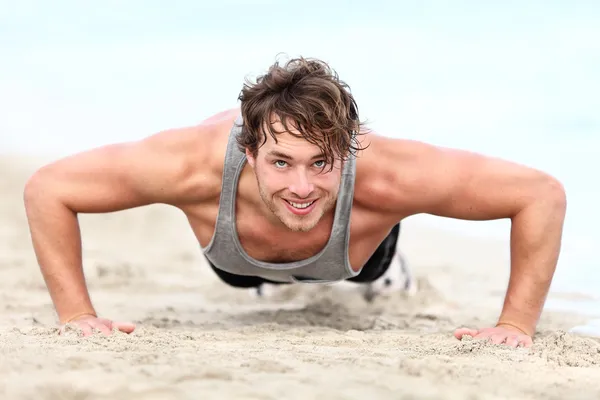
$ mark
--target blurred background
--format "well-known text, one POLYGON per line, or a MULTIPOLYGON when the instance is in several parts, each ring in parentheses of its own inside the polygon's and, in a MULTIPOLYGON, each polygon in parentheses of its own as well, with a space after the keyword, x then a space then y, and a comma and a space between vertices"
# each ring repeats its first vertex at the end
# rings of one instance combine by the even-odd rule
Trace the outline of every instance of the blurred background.
MULTIPOLYGON (((471 150, 508 159, 550 172, 561 180, 567 189, 569 205, 562 253, 553 289, 599 295, 600 267, 598 260, 600 187, 596 174, 600 168, 600 2, 594 1, 421 1, 281 1, 267 0, 165 1, 137 0, 104 2, 0 0, 0 153, 58 157, 108 143, 138 139, 164 129, 193 124, 223 109, 237 106, 237 97, 245 79, 252 79, 278 59, 297 56, 320 58, 330 63, 356 95, 361 117, 382 134, 471 150)), ((507 237, 510 229, 509 221, 471 222, 416 216, 422 222, 469 235, 507 237)), ((589 302, 590 310, 599 311, 598 303, 589 302)))

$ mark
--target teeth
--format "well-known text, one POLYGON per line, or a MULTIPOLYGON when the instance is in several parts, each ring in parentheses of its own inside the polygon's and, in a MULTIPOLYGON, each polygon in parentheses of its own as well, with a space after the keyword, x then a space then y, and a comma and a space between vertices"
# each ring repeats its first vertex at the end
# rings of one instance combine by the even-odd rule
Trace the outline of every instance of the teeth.
POLYGON ((313 202, 306 203, 302 203, 288 202, 294 207, 300 209, 306 208, 310 206, 313 202))

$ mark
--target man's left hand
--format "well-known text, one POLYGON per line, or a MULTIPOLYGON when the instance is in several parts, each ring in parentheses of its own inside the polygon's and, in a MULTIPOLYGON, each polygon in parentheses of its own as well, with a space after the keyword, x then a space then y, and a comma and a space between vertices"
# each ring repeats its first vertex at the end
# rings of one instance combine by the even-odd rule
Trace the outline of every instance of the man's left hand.
POLYGON ((500 325, 495 327, 480 329, 460 328, 455 331, 454 335, 457 339, 461 340, 464 335, 472 336, 475 339, 487 339, 496 344, 503 344, 515 348, 520 345, 524 347, 530 347, 532 344, 532 337, 513 327, 500 325))

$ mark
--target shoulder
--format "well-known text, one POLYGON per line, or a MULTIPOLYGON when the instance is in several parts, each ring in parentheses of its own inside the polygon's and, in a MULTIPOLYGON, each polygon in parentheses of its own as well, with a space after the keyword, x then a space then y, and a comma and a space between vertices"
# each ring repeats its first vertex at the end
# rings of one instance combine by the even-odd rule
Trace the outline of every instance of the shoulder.
POLYGON ((420 182, 424 181, 436 162, 443 152, 441 148, 423 142, 407 139, 388 137, 372 132, 362 134, 361 141, 362 150, 358 151, 356 164, 355 199, 361 206, 385 213, 389 213, 405 217, 411 214, 411 204, 414 199, 419 197, 417 192, 425 187, 420 182))
POLYGON ((108 212, 157 203, 179 206, 209 202, 219 194, 223 156, 229 124, 225 120, 220 123, 201 123, 195 126, 170 129, 155 133, 138 140, 104 145, 61 158, 41 167, 28 178, 25 189, 28 199, 45 193, 56 197, 74 210, 81 212, 108 212))
POLYGON ((208 161, 213 158, 214 154, 222 150, 221 154, 224 154, 225 149, 231 128, 238 114, 234 108, 214 115, 195 124, 196 125, 173 128, 160 131, 145 138, 140 142, 144 147, 168 153, 172 152, 177 155, 183 160, 191 161, 199 158, 203 161, 208 161))
POLYGON ((155 158, 156 164, 170 171, 166 176, 171 176, 173 180, 172 184, 176 186, 182 200, 182 204, 206 201, 220 194, 221 180, 223 165, 229 133, 237 116, 236 110, 228 110, 212 116, 194 125, 163 130, 145 138, 139 143, 140 149, 148 155, 155 158))
POLYGON ((487 220, 513 217, 537 198, 549 199, 560 212, 566 203, 564 189, 555 178, 546 173, 514 162, 466 150, 438 146, 417 141, 387 138, 370 135, 366 139, 370 147, 362 151, 357 162, 357 171, 355 191, 356 204, 386 218, 398 220, 416 214, 423 213, 452 218, 475 220, 487 220))

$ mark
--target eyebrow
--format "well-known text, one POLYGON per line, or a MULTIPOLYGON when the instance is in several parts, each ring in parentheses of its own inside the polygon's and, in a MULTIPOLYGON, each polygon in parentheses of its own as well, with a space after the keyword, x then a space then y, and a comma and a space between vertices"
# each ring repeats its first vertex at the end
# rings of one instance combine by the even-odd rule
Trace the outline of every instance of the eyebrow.
MULTIPOLYGON (((267 155, 271 157, 284 159, 287 160, 293 160, 293 157, 285 153, 276 150, 272 150, 267 153, 267 155)), ((317 154, 313 156, 312 155, 311 160, 314 160, 324 158, 324 154, 317 154)))

